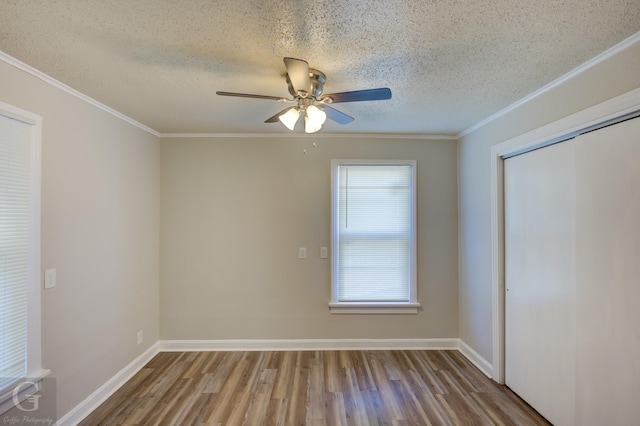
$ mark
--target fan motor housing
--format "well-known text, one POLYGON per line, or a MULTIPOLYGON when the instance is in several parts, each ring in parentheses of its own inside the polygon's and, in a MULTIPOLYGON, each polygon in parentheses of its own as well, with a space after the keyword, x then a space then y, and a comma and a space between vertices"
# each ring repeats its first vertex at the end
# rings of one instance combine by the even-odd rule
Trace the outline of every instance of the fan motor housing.
MULTIPOLYGON (((323 90, 324 83, 326 82, 326 78, 325 74, 320 71, 315 69, 309 68, 310 86, 307 92, 307 96, 311 96, 317 98, 322 94, 323 90)), ((293 87, 288 74, 287 73, 286 79, 288 86, 289 93, 295 98, 297 97, 301 97, 301 94, 296 91, 293 87)))

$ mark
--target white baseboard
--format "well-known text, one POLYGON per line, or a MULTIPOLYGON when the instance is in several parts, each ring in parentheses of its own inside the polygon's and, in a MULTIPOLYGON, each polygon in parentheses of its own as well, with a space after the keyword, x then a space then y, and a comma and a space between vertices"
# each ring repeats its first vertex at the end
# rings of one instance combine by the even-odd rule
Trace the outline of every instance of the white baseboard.
POLYGON ((491 364, 464 342, 457 338, 438 338, 434 339, 291 339, 269 340, 242 340, 238 339, 220 340, 164 340, 158 341, 69 412, 57 421, 56 426, 75 426, 87 416, 122 386, 151 360, 159 352, 227 351, 255 351, 338 350, 457 350, 488 377, 492 378, 493 369, 491 364))
POLYGON ((442 338, 440 339, 289 339, 267 340, 242 340, 238 339, 222 340, 168 340, 158 341, 160 352, 201 351, 287 351, 310 350, 398 350, 402 349, 425 350, 453 350, 458 349, 459 338, 442 338))
POLYGON ((460 353, 464 356, 473 364, 484 374, 489 378, 493 380, 493 366, 479 354, 463 341, 459 339, 459 344, 458 349, 460 353))
POLYGON ((159 352, 159 348, 158 341, 110 379, 109 380, 56 422, 56 426, 69 426, 76 425, 81 421, 105 401, 140 370, 159 352))

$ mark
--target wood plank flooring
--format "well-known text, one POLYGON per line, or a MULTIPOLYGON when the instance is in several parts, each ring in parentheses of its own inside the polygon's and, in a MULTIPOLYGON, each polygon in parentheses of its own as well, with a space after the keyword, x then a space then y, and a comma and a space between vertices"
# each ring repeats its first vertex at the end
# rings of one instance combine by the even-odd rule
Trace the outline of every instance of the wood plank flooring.
POLYGON ((122 424, 131 425, 391 425, 543 425, 550 424, 508 389, 492 382, 456 351, 395 351, 206 352, 167 352, 159 354, 80 424, 89 426, 122 424))

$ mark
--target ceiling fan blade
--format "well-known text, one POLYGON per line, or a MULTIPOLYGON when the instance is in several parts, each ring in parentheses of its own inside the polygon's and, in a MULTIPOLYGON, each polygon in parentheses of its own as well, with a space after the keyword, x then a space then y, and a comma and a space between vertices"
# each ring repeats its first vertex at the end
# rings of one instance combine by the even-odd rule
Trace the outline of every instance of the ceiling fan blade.
POLYGON ((296 92, 301 92, 308 93, 311 89, 311 83, 309 73, 309 65, 306 61, 294 58, 285 57, 284 60, 288 75, 292 85, 296 92))
POLYGON ((336 93, 321 96, 323 101, 327 98, 331 98, 331 102, 327 103, 355 102, 358 101, 370 101, 391 99, 392 96, 390 88, 380 88, 374 89, 336 93))
POLYGON ((266 122, 264 123, 272 123, 277 122, 279 121, 279 117, 287 112, 292 109, 296 108, 295 106, 284 109, 273 116, 264 121, 266 122))
POLYGON ((222 96, 241 97, 247 98, 264 99, 268 100, 285 101, 289 99, 279 97, 263 95, 248 94, 231 92, 217 91, 216 94, 222 96))
POLYGON ((328 118, 342 125, 344 125, 354 121, 354 118, 344 113, 326 105, 324 105, 323 108, 328 118))

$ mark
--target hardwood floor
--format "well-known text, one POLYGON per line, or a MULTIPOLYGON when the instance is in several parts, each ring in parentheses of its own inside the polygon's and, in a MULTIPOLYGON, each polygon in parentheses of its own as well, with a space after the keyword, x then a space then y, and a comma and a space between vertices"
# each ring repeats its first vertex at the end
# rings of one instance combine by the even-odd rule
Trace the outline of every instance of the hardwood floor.
POLYGON ((507 388, 493 383, 456 351, 311 351, 289 352, 168 352, 159 354, 80 424, 89 426, 118 424, 163 425, 392 425, 543 425, 550 424, 507 388))

